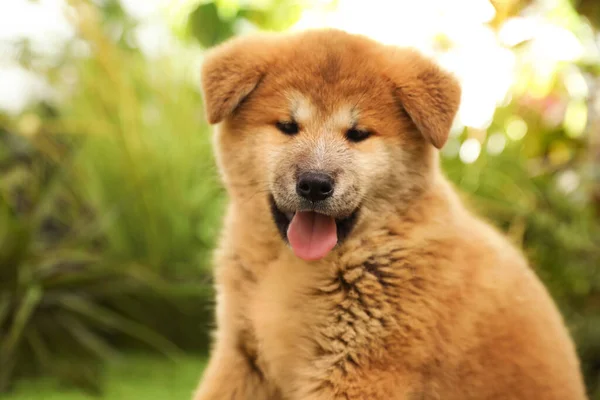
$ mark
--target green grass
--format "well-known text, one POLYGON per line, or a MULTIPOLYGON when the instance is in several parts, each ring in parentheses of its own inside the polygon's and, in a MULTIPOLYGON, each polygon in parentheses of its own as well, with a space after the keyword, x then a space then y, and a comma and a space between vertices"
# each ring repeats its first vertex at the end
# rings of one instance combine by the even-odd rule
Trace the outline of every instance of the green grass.
POLYGON ((156 400, 189 400, 198 382, 205 363, 204 359, 192 356, 180 357, 173 361, 155 356, 138 355, 124 357, 121 361, 110 364, 107 369, 105 390, 103 395, 99 397, 85 394, 78 390, 65 388, 55 381, 46 379, 19 382, 13 392, 2 396, 2 400, 124 400, 133 399, 156 400))

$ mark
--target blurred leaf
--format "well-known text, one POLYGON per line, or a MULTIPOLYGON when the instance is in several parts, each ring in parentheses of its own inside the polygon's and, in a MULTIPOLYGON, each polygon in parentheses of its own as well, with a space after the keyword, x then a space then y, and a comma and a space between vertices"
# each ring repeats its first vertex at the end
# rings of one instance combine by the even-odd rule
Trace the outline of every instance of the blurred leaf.
POLYGON ((596 0, 570 0, 574 5, 577 11, 578 12, 583 15, 593 24, 596 29, 600 29, 600 3, 596 0))
POLYGON ((190 32, 199 42, 204 47, 211 47, 231 37, 234 33, 233 26, 235 19, 228 20, 224 20, 220 18, 217 6, 214 2, 199 5, 189 16, 188 24, 190 32))
POLYGON ((0 392, 7 391, 16 361, 17 348, 20 344, 24 332, 31 317, 39 303, 42 296, 42 292, 40 287, 32 286, 26 289, 26 293, 17 305, 17 311, 15 312, 14 319, 10 325, 6 335, 0 338, 0 363, 3 367, 0 371, 0 392))
POLYGON ((100 326, 118 331, 126 334, 138 340, 151 346, 167 355, 172 356, 180 350, 173 344, 153 331, 134 321, 126 318, 106 308, 92 302, 80 296, 68 295, 66 294, 60 297, 59 301, 65 308, 74 312, 90 321, 100 324, 100 326))
POLYGON ((267 30, 280 31, 288 28, 298 21, 302 13, 303 8, 303 4, 300 2, 285 0, 275 0, 269 9, 249 8, 242 9, 239 16, 246 19, 261 28, 267 30))
POLYGON ((65 329, 71 333, 71 337, 80 343, 82 347, 91 350, 98 358, 113 358, 117 356, 117 351, 110 346, 106 341, 81 321, 73 316, 66 314, 62 314, 60 317, 61 323, 65 328, 65 329))

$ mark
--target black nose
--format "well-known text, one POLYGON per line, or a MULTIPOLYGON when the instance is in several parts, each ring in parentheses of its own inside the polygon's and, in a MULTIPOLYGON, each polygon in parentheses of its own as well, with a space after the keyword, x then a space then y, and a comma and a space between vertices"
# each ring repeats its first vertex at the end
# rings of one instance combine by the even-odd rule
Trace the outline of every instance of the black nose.
POLYGON ((334 182, 331 176, 325 173, 311 172, 301 173, 298 179, 296 187, 297 194, 304 198, 313 202, 325 200, 333 194, 334 188, 334 182))

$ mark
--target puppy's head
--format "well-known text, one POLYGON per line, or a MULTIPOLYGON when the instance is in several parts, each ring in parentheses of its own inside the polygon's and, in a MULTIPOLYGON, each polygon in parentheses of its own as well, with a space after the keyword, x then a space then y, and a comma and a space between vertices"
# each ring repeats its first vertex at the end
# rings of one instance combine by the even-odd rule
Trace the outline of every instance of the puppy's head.
POLYGON ((454 78, 414 51, 384 46, 366 38, 334 30, 318 30, 289 35, 252 36, 235 39, 211 51, 203 64, 202 85, 208 121, 213 124, 219 123, 216 139, 217 157, 225 183, 235 204, 256 204, 249 200, 258 196, 270 210, 273 222, 298 257, 308 260, 321 259, 350 234, 362 210, 377 212, 408 201, 427 184, 433 164, 431 155, 434 148, 442 148, 459 104, 460 90, 454 78))

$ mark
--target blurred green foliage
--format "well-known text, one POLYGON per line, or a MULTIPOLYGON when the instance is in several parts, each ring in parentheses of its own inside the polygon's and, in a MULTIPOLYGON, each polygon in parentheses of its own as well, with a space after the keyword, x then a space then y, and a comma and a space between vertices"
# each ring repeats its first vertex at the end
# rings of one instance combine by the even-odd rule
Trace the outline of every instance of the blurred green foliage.
MULTIPOLYGON (((171 8, 170 12, 175 32, 183 39, 194 40, 204 47, 211 47, 218 44, 244 29, 244 24, 249 24, 263 30, 280 31, 292 26, 300 17, 303 10, 311 5, 316 0, 263 0, 259 1, 227 0, 204 1, 200 0, 186 0, 171 8)), ((328 0, 320 3, 327 3, 331 6, 335 5, 335 0, 328 0)))
MULTIPOLYGON (((189 399, 198 381, 199 372, 203 369, 205 362, 203 357, 178 356, 172 361, 167 362, 152 355, 129 353, 121 360, 110 364, 106 371, 106 384, 102 399, 115 400, 139 399, 150 400, 189 399)), ((98 396, 80 391, 76 388, 63 386, 51 379, 43 378, 35 381, 23 381, 17 383, 16 390, 2 396, 3 400, 91 400, 98 399, 98 396)))
POLYGON ((106 9, 109 17, 83 2, 75 8, 80 35, 94 50, 90 57, 71 60, 66 71, 76 77, 77 84, 67 89, 69 97, 56 108, 47 104, 25 112, 16 120, 3 121, 0 198, 0 360, 0 392, 8 389, 17 376, 36 374, 49 374, 92 391, 99 391, 101 361, 115 354, 118 348, 142 345, 171 355, 180 349, 207 350, 211 292, 206 265, 216 234, 222 201, 222 190, 218 187, 198 90, 167 62, 148 63, 129 43, 106 36, 106 26, 114 23, 114 17, 127 18, 112 5, 106 9))
MULTIPOLYGON (((224 197, 218 183, 210 146, 210 131, 204 120, 193 58, 183 50, 177 60, 144 57, 132 33, 138 23, 127 14, 117 0, 91 2, 70 0, 78 36, 55 64, 40 71, 25 42, 20 53, 22 65, 42 73, 61 94, 59 103, 41 103, 16 116, 0 116, 0 363, 0 391, 8 390, 20 376, 49 375, 97 393, 101 388, 101 362, 128 347, 151 349, 173 356, 181 349, 206 351, 211 318, 210 251, 217 235, 224 197)), ((600 64, 588 61, 577 64, 562 62, 541 80, 525 62, 508 103, 498 109, 488 129, 457 128, 443 152, 443 167, 449 177, 466 195, 466 200, 524 249, 561 308, 577 342, 591 396, 600 400, 600 142, 600 117, 592 105, 600 88, 600 64), (481 151, 474 163, 461 160, 460 150, 466 141, 479 144, 481 151), (568 89, 573 77, 584 79, 590 89, 586 95, 575 95, 568 89)), ((294 23, 308 3, 295 1, 189 0, 168 10, 174 32, 189 46, 210 47, 253 25, 261 29, 282 30, 294 23)), ((498 13, 491 25, 495 28, 533 2, 493 1, 498 13)), ((566 27, 577 34, 586 26, 584 18, 564 0, 566 27)), ((573 1, 583 15, 595 19, 594 1, 573 1)), ((523 43, 511 49, 519 59, 526 59, 529 44, 523 43)))

